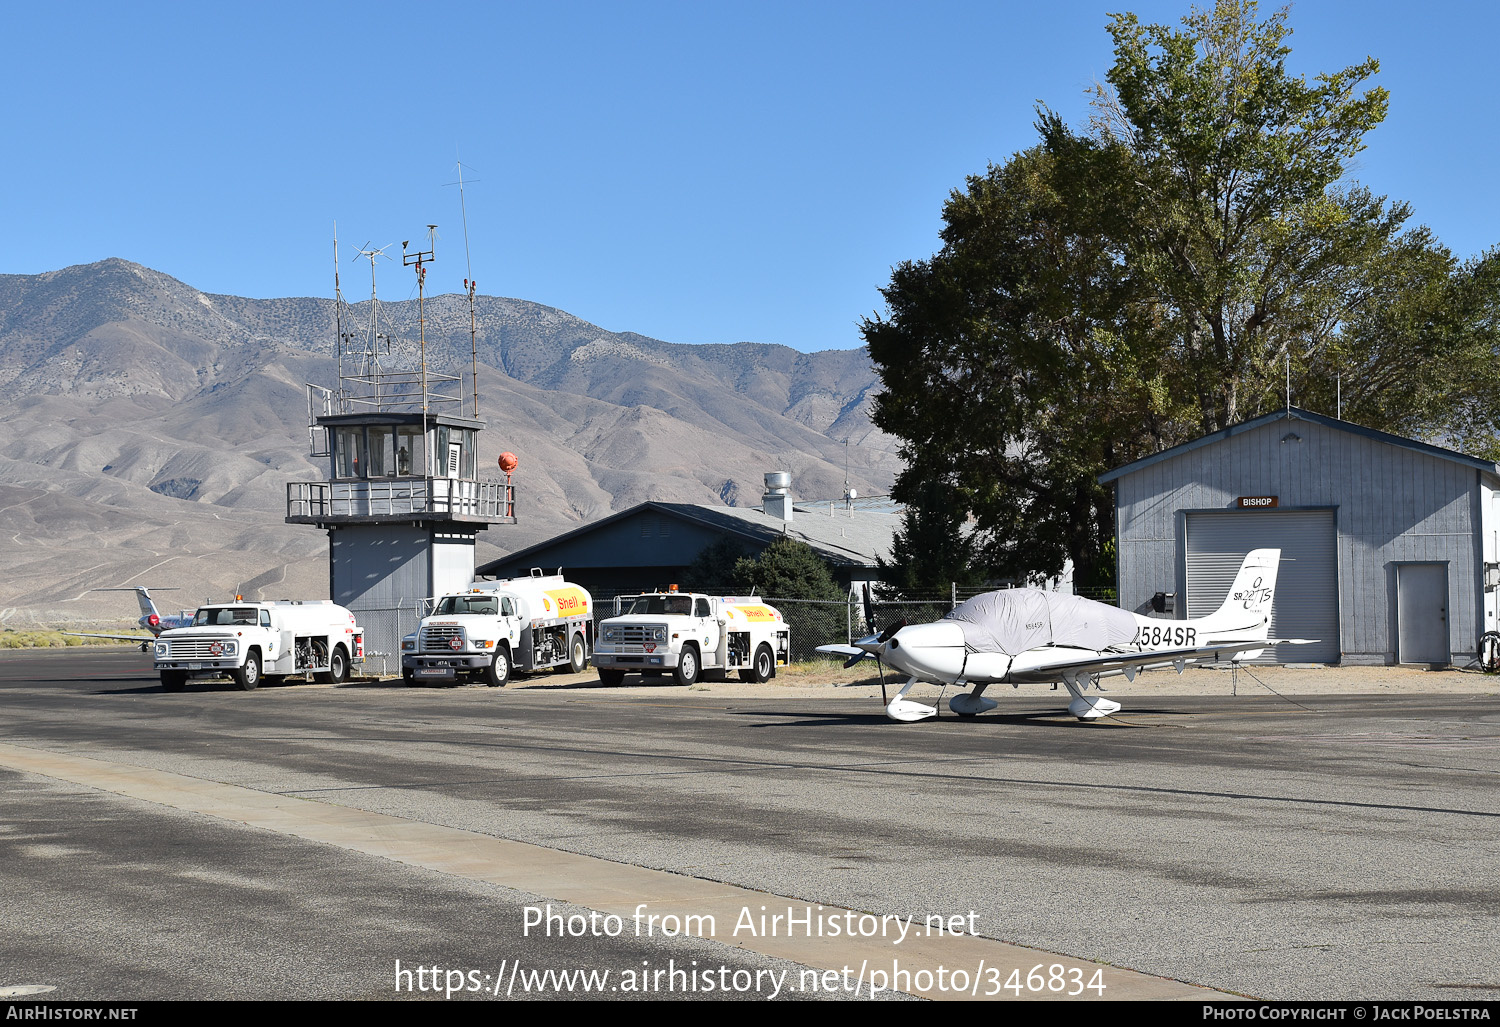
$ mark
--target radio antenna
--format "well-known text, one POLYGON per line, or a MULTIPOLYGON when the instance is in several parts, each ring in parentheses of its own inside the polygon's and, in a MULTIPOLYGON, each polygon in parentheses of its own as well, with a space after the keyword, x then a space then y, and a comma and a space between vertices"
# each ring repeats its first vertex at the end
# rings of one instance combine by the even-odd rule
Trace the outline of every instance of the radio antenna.
POLYGON ((379 309, 376 282, 376 258, 386 256, 385 251, 391 244, 375 249, 370 249, 368 240, 364 247, 357 250, 357 255, 365 257, 369 260, 371 268, 371 297, 370 326, 358 373, 362 376, 368 376, 368 380, 373 383, 374 399, 378 408, 381 397, 381 370, 379 354, 379 343, 381 336, 379 330, 379 309))
POLYGON ((436 225, 430 223, 427 227, 429 239, 429 249, 407 252, 408 242, 403 240, 403 265, 414 268, 417 280, 418 292, 418 313, 421 394, 424 438, 426 434, 429 409, 428 378, 425 351, 425 286, 426 264, 435 260, 435 235, 436 225))
POLYGON ((479 416, 479 399, 477 377, 477 339, 475 305, 475 297, 477 285, 473 278, 467 228, 466 211, 462 173, 463 167, 461 159, 457 162, 463 230, 464 234, 467 277, 464 282, 468 297, 471 320, 471 367, 472 381, 471 390, 473 401, 473 416, 477 420, 479 416))
MULTIPOLYGON (((334 225, 333 250, 335 266, 335 316, 336 338, 336 362, 341 391, 344 377, 342 369, 343 352, 345 343, 342 327, 342 314, 344 303, 340 285, 340 275, 338 251, 337 226, 335 220, 334 225)), ((340 412, 345 412, 341 403, 340 412)))

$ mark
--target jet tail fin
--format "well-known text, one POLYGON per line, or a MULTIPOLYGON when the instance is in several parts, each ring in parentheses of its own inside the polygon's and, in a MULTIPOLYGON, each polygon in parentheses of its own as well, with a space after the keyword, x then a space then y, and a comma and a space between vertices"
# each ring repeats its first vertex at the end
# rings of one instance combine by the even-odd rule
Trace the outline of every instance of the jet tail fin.
POLYGON ((1198 623, 1200 630, 1217 634, 1231 631, 1238 637, 1265 639, 1269 637, 1269 622, 1281 555, 1281 549, 1258 549, 1246 555, 1224 601, 1218 610, 1198 623))
MULTIPOLYGON (((137 623, 142 627, 151 631, 154 635, 159 633, 161 629, 162 619, 146 586, 135 586, 103 587, 94 589, 90 591, 132 591, 136 594, 140 615, 137 623)), ((159 588, 159 590, 177 590, 174 588, 159 588)))
POLYGON ((135 591, 142 618, 148 618, 159 615, 147 588, 143 586, 137 586, 135 591))

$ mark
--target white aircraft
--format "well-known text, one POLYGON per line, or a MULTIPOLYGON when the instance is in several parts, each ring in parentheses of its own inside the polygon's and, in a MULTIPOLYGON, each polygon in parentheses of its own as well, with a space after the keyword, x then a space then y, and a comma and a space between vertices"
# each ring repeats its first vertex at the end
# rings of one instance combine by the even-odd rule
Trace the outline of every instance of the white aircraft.
POLYGON ((1140 670, 1172 666, 1181 674, 1187 664, 1229 658, 1233 663, 1257 658, 1268 645, 1310 642, 1303 639, 1269 639, 1269 622, 1281 550, 1265 549, 1247 554, 1223 604, 1215 613, 1201 619, 1180 621, 1146 617, 1082 597, 1032 589, 1016 589, 987 593, 962 603, 940 621, 909 626, 901 622, 849 645, 820 645, 817 651, 849 657, 846 667, 871 656, 883 667, 888 664, 909 677, 906 683, 886 707, 887 716, 897 721, 915 721, 935 716, 939 710, 904 697, 918 681, 972 688, 949 699, 949 710, 960 716, 973 716, 998 705, 981 695, 991 684, 1062 683, 1073 698, 1067 710, 1082 721, 1118 712, 1120 703, 1083 692, 1104 677, 1122 674, 1131 681, 1140 670))
MULTIPOLYGON (((94 589, 90 591, 134 591, 136 595, 141 615, 137 622, 140 627, 150 632, 150 638, 139 635, 102 634, 69 632, 63 633, 77 637, 103 638, 140 644, 141 652, 147 652, 151 643, 163 630, 191 625, 195 611, 182 611, 176 615, 162 616, 157 609, 147 587, 143 586, 94 589)), ((176 590, 170 588, 157 590, 176 590)))

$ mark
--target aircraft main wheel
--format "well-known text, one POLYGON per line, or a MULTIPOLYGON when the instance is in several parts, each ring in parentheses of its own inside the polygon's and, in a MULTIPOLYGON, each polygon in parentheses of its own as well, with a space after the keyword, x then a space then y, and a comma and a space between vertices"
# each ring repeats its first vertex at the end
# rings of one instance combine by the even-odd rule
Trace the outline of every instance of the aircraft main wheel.
POLYGON ((574 634, 570 654, 570 668, 573 674, 582 673, 586 668, 586 654, 584 640, 582 634, 574 634))
POLYGON ((261 675, 261 669, 260 656, 253 651, 247 654, 244 666, 232 672, 232 676, 242 689, 247 691, 256 689, 260 683, 261 675))
POLYGON ((678 685, 690 686, 697 681, 700 672, 698 652, 693 646, 686 646, 681 652, 678 665, 674 673, 674 677, 678 685))
POLYGON ((185 686, 186 676, 185 672, 164 670, 161 674, 161 680, 163 691, 168 692, 182 692, 185 686))
POLYGON ((601 684, 612 687, 621 685, 626 675, 624 671, 609 669, 599 669, 598 674, 601 684))
POLYGON ((502 687, 508 682, 511 672, 511 665, 509 651, 501 646, 496 652, 492 664, 483 672, 483 681, 490 687, 502 687))

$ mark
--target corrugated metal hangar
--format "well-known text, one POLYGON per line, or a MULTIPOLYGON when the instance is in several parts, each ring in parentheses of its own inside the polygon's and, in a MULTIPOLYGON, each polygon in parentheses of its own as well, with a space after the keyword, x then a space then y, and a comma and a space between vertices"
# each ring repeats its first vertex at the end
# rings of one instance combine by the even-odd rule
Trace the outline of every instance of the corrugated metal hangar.
POLYGON ((1440 665, 1474 660, 1483 634, 1496 629, 1496 509, 1500 467, 1487 461, 1292 407, 1254 419, 1108 472, 1098 480, 1115 485, 1119 596, 1122 608, 1180 618, 1204 616, 1220 604, 1246 551, 1273 547, 1282 549, 1271 627, 1273 637, 1318 639, 1317 644, 1274 647, 1265 658, 1276 662, 1440 665))

